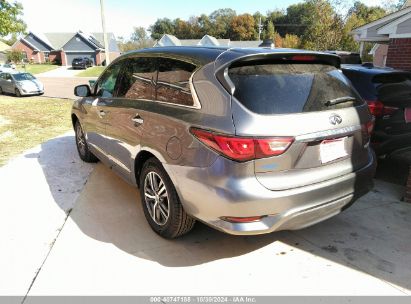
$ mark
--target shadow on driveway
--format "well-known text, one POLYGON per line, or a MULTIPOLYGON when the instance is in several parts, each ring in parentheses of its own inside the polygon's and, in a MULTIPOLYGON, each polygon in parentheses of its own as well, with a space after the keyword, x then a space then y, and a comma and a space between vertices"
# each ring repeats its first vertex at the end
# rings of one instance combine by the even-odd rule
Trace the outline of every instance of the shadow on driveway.
MULTIPOLYGON (((358 201, 351 207, 338 216, 306 229, 290 232, 281 232, 257 236, 233 236, 218 232, 198 222, 190 234, 176 240, 166 240, 159 237, 151 230, 144 217, 137 189, 127 184, 105 166, 99 163, 95 168, 70 215, 72 219, 85 235, 99 241, 113 244, 122 251, 140 258, 156 262, 167 267, 184 267, 202 264, 217 260, 242 256, 276 242, 282 242, 289 245, 290 251, 273 252, 272 259, 277 259, 285 255, 292 255, 295 247, 311 254, 366 273, 406 289, 411 289, 411 205, 399 201, 403 187, 377 180, 374 190, 358 201)), ((74 145, 74 137, 59 138, 59 144, 55 145, 50 142, 44 143, 38 160, 42 166, 46 180, 55 178, 55 167, 46 159, 74 145)), ((50 189, 58 205, 64 209, 59 203, 59 189, 50 189)), ((70 168, 66 168, 65 175, 70 174, 70 168)), ((339 284, 337 277, 335 284, 339 284)), ((264 261, 269 264, 270 260, 264 261)))

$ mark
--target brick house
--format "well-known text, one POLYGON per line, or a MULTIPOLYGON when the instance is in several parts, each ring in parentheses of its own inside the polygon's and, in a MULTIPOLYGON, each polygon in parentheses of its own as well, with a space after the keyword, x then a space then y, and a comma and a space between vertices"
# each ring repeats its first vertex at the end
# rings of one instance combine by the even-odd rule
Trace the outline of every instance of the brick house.
POLYGON ((384 66, 411 71, 411 0, 408 0, 402 9, 375 21, 355 29, 352 33, 356 41, 359 41, 361 45, 361 54, 364 47, 365 42, 375 43, 375 45, 371 52, 374 57, 374 64, 380 66, 384 66))
MULTIPOLYGON (((71 64, 72 60, 76 57, 87 57, 92 59, 95 65, 102 65, 105 59, 104 39, 102 33, 97 33, 87 34, 81 31, 74 33, 38 33, 30 32, 25 36, 20 38, 13 44, 12 49, 22 51, 26 60, 37 63, 54 62, 66 66, 71 64)), ((120 55, 120 51, 118 47, 113 33, 108 33, 109 47, 109 54, 111 61, 120 55)))

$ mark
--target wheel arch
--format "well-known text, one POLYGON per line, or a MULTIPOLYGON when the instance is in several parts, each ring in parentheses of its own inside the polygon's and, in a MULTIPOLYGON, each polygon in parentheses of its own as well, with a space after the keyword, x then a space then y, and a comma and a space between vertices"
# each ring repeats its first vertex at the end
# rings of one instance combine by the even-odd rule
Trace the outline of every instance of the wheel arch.
POLYGON ((134 162, 134 173, 137 187, 139 188, 140 184, 139 186, 140 175, 145 162, 149 159, 152 158, 154 158, 161 162, 159 158, 157 157, 152 153, 146 150, 141 150, 137 155, 134 162))
POLYGON ((71 115, 72 125, 74 129, 75 127, 75 125, 78 120, 79 122, 79 119, 76 114, 72 113, 71 115))

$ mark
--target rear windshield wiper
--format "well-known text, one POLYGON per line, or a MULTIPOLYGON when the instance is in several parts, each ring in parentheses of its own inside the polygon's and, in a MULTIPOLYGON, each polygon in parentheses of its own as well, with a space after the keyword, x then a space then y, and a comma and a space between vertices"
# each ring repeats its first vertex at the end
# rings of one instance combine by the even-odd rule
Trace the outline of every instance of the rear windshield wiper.
POLYGON ((338 98, 330 100, 329 100, 324 104, 327 106, 337 105, 338 104, 352 101, 356 101, 356 98, 351 96, 346 96, 338 98))

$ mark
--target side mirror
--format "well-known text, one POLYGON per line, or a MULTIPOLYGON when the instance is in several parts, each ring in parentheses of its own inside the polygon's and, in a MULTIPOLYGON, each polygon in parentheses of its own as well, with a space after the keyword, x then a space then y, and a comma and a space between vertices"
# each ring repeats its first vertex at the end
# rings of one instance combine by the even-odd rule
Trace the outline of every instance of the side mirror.
POLYGON ((91 96, 91 91, 89 86, 87 85, 79 85, 74 88, 74 95, 80 97, 86 97, 91 96))

